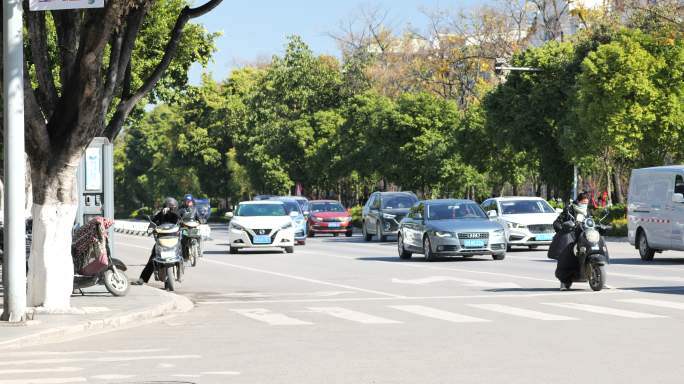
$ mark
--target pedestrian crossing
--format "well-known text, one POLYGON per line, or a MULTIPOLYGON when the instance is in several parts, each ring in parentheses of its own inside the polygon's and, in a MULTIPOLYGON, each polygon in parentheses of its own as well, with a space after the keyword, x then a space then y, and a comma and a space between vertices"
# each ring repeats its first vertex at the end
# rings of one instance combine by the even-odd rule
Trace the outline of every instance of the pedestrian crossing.
POLYGON ((640 298, 615 300, 599 304, 589 304, 577 302, 544 302, 515 305, 492 303, 439 304, 434 306, 420 305, 381 305, 368 309, 361 310, 337 306, 333 307, 315 307, 295 308, 280 312, 263 308, 232 308, 231 312, 259 323, 275 326, 310 326, 328 322, 332 319, 350 323, 369 325, 389 325, 404 324, 418 321, 422 318, 453 323, 485 323, 519 318, 535 321, 572 321, 613 318, 632 319, 637 320, 674 318, 684 314, 684 302, 640 298))

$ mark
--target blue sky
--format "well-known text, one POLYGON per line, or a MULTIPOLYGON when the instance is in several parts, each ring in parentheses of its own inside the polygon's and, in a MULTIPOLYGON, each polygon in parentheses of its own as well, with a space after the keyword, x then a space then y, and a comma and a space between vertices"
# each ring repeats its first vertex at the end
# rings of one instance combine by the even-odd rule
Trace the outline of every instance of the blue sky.
MULTIPOLYGON (((227 77, 231 69, 252 62, 260 58, 269 58, 274 54, 281 54, 286 37, 293 34, 301 35, 306 43, 318 54, 338 54, 336 43, 327 33, 339 31, 339 21, 350 20, 363 7, 378 7, 388 12, 387 20, 392 27, 401 28, 408 24, 420 28, 426 26, 426 19, 420 10, 437 8, 458 9, 466 9, 486 2, 475 0, 290 0, 258 0, 246 1, 224 0, 217 8, 210 13, 193 21, 204 24, 209 31, 220 31, 224 33, 217 41, 218 51, 208 69, 218 81, 227 77)), ((198 83, 202 68, 196 65, 191 69, 190 78, 192 83, 198 83)), ((205 0, 195 0, 196 4, 205 0)))

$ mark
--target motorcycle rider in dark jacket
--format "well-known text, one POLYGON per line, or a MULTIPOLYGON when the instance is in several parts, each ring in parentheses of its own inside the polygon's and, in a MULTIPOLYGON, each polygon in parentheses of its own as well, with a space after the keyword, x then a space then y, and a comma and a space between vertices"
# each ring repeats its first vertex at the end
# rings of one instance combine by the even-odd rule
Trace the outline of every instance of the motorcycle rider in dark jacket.
POLYGON ((560 290, 568 290, 573 281, 575 274, 579 267, 579 263, 573 248, 577 238, 577 234, 575 224, 578 213, 587 216, 589 199, 587 193, 580 193, 575 201, 567 206, 555 221, 553 225, 556 233, 548 251, 548 257, 557 260, 555 275, 560 282, 560 290))
MULTIPOLYGON (((178 223, 179 219, 178 204, 175 198, 171 197, 166 197, 162 210, 160 210, 152 217, 151 221, 159 226, 165 223, 178 223)), ((153 245, 150 257, 139 278, 134 284, 141 285, 148 282, 154 270, 154 265, 153 260, 155 256, 155 249, 153 245)))
POLYGON ((201 217, 197 209, 194 205, 194 199, 192 194, 186 194, 183 199, 183 203, 181 207, 178 212, 179 216, 184 219, 192 218, 202 224, 204 224, 206 220, 201 217))

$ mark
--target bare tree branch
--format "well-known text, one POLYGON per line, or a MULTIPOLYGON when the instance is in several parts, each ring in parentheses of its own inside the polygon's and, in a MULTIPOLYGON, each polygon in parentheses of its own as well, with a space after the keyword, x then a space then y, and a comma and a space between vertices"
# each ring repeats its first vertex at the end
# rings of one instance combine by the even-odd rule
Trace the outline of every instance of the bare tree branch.
POLYGON ((211 0, 201 6, 194 8, 185 7, 181 12, 172 30, 162 58, 151 74, 139 89, 129 97, 121 100, 114 115, 107 126, 104 135, 113 141, 121 130, 126 119, 137 103, 153 89, 171 63, 175 55, 182 36, 183 29, 189 20, 204 15, 219 5, 223 0, 211 0))
POLYGON ((45 12, 28 12, 28 1, 24 1, 24 8, 26 9, 28 29, 30 40, 31 54, 33 62, 35 66, 36 79, 39 86, 36 92, 37 98, 46 116, 50 117, 54 110, 57 98, 58 97, 52 72, 52 67, 48 55, 47 38, 45 16, 45 12))

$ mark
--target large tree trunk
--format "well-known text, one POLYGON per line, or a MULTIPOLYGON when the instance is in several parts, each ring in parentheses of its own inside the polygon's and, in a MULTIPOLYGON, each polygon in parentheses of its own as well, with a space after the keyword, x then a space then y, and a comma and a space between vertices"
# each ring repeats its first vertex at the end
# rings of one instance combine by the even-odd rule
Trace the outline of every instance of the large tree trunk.
POLYGON ((619 204, 624 204, 625 200, 621 180, 621 170, 618 166, 614 169, 613 176, 614 192, 615 196, 614 203, 619 204))
POLYGON ((71 295, 73 287, 73 264, 71 256, 71 230, 73 226, 77 209, 77 200, 75 195, 76 169, 77 159, 72 159, 67 166, 56 172, 49 172, 44 168, 34 167, 32 176, 34 185, 33 192, 34 204, 32 209, 33 223, 33 239, 29 263, 28 286, 28 305, 36 307, 41 306, 53 311, 57 311, 69 308, 71 295))

